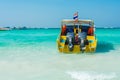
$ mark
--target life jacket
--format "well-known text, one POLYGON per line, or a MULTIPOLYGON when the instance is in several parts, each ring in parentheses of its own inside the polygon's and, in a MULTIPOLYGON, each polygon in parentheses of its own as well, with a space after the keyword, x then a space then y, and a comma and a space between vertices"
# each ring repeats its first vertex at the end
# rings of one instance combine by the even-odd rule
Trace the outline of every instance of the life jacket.
POLYGON ((63 25, 62 28, 62 35, 65 35, 66 29, 66 25, 63 25))
POLYGON ((93 31, 93 27, 89 27, 88 31, 88 35, 93 35, 94 29, 93 31))

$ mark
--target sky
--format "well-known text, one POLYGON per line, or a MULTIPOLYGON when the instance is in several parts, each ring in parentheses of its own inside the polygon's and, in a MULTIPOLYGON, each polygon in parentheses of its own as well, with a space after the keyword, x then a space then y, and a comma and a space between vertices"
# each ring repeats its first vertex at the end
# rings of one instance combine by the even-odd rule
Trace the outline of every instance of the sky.
POLYGON ((8 27, 6 26, 14 27, 14 26, 18 27, 22 26, 33 27, 52 27, 56 28, 60 27, 61 21, 63 19, 73 19, 73 14, 76 12, 80 13, 79 14, 79 19, 90 19, 94 20, 96 27, 120 27, 120 0, 0 0, 0 27, 8 27))

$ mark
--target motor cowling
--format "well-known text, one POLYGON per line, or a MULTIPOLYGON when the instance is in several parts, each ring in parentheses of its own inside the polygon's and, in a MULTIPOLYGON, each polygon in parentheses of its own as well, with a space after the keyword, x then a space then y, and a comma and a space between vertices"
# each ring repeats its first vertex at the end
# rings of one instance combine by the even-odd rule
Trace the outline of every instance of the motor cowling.
POLYGON ((84 51, 85 49, 85 42, 87 35, 87 33, 85 32, 80 32, 79 31, 78 36, 80 43, 80 47, 81 51, 84 51))
POLYGON ((69 51, 73 51, 74 45, 73 46, 74 40, 74 33, 73 32, 71 33, 68 32, 67 35, 67 40, 69 51))

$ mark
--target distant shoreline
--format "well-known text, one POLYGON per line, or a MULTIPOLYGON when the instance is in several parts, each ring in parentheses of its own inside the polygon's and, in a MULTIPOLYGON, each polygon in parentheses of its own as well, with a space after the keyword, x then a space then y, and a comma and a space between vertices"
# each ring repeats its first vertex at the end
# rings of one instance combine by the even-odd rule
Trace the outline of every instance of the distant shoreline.
MULTIPOLYGON (((120 29, 120 27, 110 28, 103 27, 101 28, 97 28, 96 26, 96 29, 120 29)), ((35 28, 38 29, 61 29, 59 28, 35 28)), ((35 29, 33 28, 27 28, 30 29, 35 29)))
MULTIPOLYGON (((0 31, 5 30, 32 30, 45 29, 61 29, 59 28, 51 28, 53 27, 46 28, 48 27, 42 28, 38 28, 40 27, 36 28, 30 28, 26 27, 16 28, 12 28, 8 27, 10 28, 3 27, 1 29, 0 27, 0 31)), ((94 27, 97 29, 120 29, 120 27, 94 27)))

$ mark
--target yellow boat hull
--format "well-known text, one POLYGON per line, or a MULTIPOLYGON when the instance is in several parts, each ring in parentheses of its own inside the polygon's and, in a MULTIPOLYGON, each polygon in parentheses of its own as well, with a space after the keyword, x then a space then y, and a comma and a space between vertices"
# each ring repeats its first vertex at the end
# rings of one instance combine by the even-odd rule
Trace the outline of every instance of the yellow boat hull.
MULTIPOLYGON (((81 45, 74 45, 73 50, 71 51, 69 51, 68 45, 65 44, 65 42, 61 42, 61 40, 67 41, 66 40, 66 36, 59 36, 61 37, 57 39, 57 41, 58 51, 62 53, 81 53, 84 51, 81 51, 80 46, 81 45)), ((96 51, 97 43, 97 38, 96 40, 95 36, 87 36, 87 40, 89 41, 93 41, 91 42, 89 42, 89 44, 85 46, 85 48, 84 52, 86 52, 86 53, 91 52, 95 52, 96 51)))

